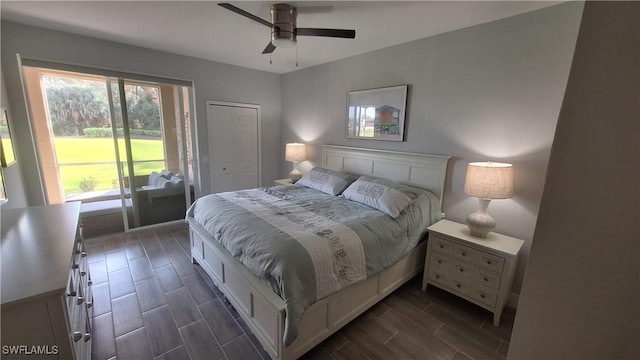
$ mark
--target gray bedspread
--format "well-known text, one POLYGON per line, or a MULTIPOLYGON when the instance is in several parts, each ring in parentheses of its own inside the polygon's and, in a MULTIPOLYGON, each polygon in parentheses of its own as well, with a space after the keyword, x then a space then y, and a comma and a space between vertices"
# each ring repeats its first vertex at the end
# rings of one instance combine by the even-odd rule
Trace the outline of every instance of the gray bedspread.
POLYGON ((219 242, 237 259, 258 277, 268 282, 274 290, 285 302, 286 314, 284 342, 287 346, 297 337, 297 326, 305 309, 315 302, 353 283, 370 277, 390 266, 415 247, 426 231, 426 227, 440 218, 439 200, 431 193, 423 190, 396 219, 362 204, 301 186, 289 186, 279 186, 207 195, 197 200, 188 211, 187 215, 203 226, 214 239, 219 242))

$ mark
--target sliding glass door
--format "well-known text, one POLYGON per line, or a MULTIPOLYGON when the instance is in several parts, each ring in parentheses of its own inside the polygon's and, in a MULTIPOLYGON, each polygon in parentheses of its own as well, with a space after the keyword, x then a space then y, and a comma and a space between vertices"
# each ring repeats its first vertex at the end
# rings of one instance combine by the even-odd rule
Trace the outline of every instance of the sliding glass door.
POLYGON ((125 230, 183 219, 188 206, 194 197, 191 173, 190 124, 191 87, 155 81, 133 80, 124 78, 25 66, 23 71, 27 85, 41 172, 49 204, 68 201, 99 202, 105 207, 112 207, 119 199, 125 230))
POLYGON ((113 130, 116 147, 116 152, 122 197, 128 201, 129 213, 129 227, 139 227, 183 219, 186 212, 186 206, 193 200, 193 186, 191 182, 189 168, 184 166, 189 160, 184 157, 191 153, 184 150, 185 143, 181 136, 190 125, 179 94, 185 94, 182 87, 152 83, 136 82, 120 79, 110 82, 113 104, 114 124, 122 124, 113 130))

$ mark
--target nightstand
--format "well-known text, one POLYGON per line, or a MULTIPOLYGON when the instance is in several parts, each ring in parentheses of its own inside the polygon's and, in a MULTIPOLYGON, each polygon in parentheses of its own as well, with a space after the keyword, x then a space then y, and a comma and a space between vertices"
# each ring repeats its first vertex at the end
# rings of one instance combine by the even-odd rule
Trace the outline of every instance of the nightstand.
POLYGON ((489 233, 486 238, 479 238, 471 235, 466 225, 446 220, 442 220, 428 227, 429 234, 422 288, 423 292, 430 283, 486 309, 494 313, 493 324, 498 327, 502 312, 507 302, 511 289, 519 252, 524 244, 523 240, 503 235, 493 232, 489 233))
POLYGON ((286 178, 287 179, 282 179, 274 180, 274 184, 277 185, 293 185, 293 183, 290 179, 286 178))

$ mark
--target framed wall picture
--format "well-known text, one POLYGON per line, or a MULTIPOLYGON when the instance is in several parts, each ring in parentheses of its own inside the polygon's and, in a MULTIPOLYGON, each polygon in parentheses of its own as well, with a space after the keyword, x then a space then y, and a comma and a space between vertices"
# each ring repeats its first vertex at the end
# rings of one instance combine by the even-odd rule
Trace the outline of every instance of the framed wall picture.
POLYGON ((367 139, 394 141, 404 141, 405 115, 408 85, 397 86, 366 90, 352 91, 348 92, 347 107, 346 138, 367 139))
POLYGON ((12 164, 16 162, 16 159, 14 150, 9 126, 8 115, 6 109, 0 108, 1 113, 0 126, 0 137, 1 141, 0 152, 0 161, 2 167, 7 167, 12 164))

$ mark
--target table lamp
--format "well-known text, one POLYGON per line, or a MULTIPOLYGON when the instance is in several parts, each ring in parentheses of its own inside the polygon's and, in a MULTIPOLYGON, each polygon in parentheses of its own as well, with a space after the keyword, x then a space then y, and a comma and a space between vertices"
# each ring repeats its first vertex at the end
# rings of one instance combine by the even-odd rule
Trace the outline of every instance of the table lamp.
POLYGON ((289 179, 294 183, 300 179, 302 175, 298 168, 298 164, 306 159, 306 151, 305 144, 299 143, 287 143, 285 150, 285 160, 293 163, 293 170, 289 174, 289 179))
POLYGON ((478 198, 480 210, 471 214, 465 219, 472 235, 483 238, 495 228, 496 222, 487 212, 488 205, 492 199, 505 199, 513 197, 513 169, 512 164, 493 162, 476 162, 468 164, 464 189, 465 194, 478 198))

